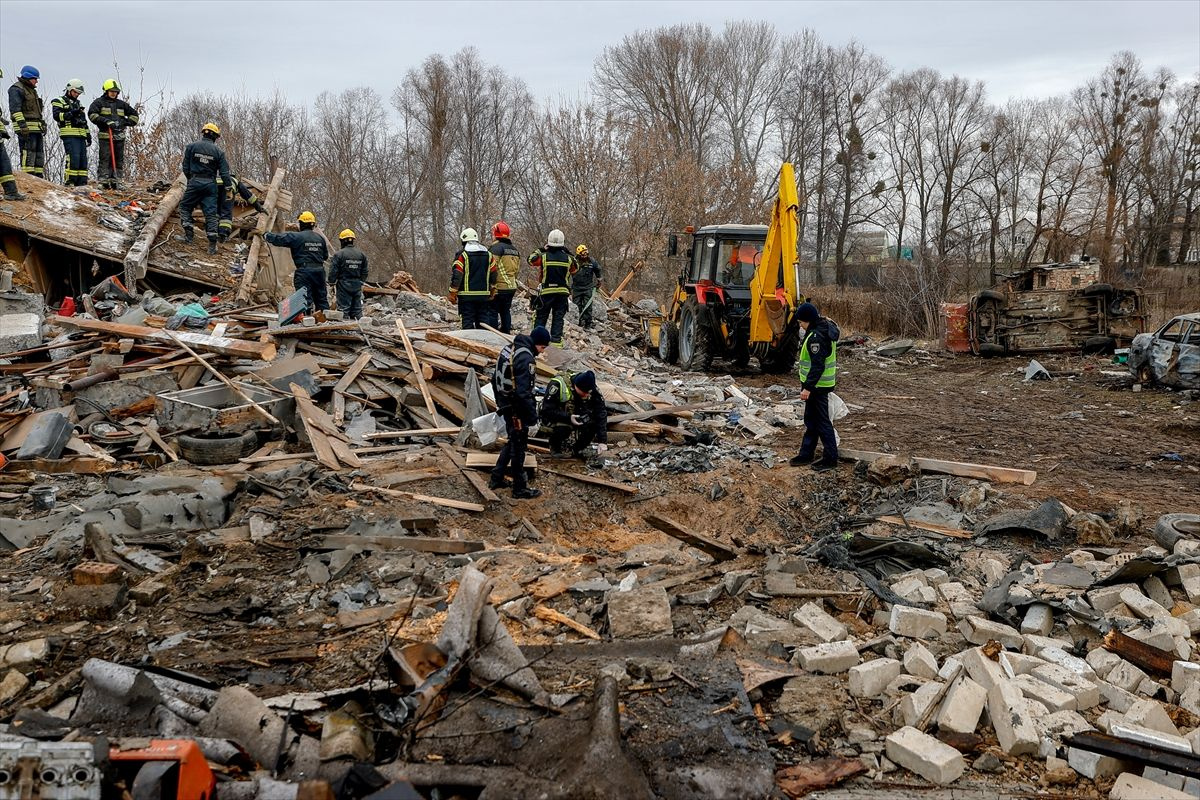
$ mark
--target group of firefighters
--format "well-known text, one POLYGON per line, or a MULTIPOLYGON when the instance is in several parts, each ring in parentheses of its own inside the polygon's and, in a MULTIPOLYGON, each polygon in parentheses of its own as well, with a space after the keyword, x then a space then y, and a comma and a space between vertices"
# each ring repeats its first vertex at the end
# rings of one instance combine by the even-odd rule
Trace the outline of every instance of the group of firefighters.
MULTIPOLYGON (((494 243, 488 248, 481 244, 476 229, 467 226, 460 234, 461 249, 454 260, 448 296, 450 301, 457 304, 463 329, 472 329, 487 325, 506 333, 512 332, 511 309, 513 298, 519 286, 521 254, 513 244, 511 228, 505 221, 498 221, 491 230, 494 243)), ((530 252, 526 262, 540 271, 540 283, 531 301, 536 326, 544 327, 549 320, 550 345, 563 347, 563 331, 569 298, 577 306, 581 328, 590 329, 594 321, 593 307, 594 297, 602 282, 602 267, 598 260, 592 257, 586 244, 578 244, 573 254, 568 250, 563 232, 555 228, 548 233, 545 246, 530 252)))

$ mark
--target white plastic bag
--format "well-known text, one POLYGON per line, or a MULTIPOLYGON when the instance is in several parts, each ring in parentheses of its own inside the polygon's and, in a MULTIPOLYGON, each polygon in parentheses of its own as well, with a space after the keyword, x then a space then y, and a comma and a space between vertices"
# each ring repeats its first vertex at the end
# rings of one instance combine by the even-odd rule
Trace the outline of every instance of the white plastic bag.
POLYGON ((496 411, 476 418, 471 421, 471 427, 479 439, 481 444, 486 447, 494 443, 506 430, 503 418, 496 411))
POLYGON ((831 392, 828 399, 828 403, 829 417, 831 421, 836 421, 843 418, 849 414, 849 409, 846 403, 835 393, 831 392))

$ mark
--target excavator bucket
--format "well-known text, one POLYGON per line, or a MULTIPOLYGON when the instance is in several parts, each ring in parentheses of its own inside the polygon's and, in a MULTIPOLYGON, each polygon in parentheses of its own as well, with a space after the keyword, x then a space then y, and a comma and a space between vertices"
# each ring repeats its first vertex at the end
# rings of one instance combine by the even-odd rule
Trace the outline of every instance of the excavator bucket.
POLYGON ((787 328, 792 313, 801 300, 797 259, 798 199, 793 166, 786 162, 781 165, 778 190, 759 267, 755 272, 752 284, 752 300, 749 337, 749 343, 775 343, 787 328))

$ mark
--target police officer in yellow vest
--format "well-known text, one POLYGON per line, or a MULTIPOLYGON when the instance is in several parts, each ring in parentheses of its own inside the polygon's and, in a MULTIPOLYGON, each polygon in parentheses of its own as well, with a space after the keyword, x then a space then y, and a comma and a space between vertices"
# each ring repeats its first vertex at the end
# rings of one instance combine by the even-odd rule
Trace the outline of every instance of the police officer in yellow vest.
POLYGON ((838 462, 836 437, 829 413, 829 397, 836 384, 836 353, 840 330, 832 320, 821 317, 816 306, 806 302, 797 307, 796 314, 804 333, 798 364, 798 374, 802 384, 801 399, 805 401, 804 416, 805 430, 800 450, 789 462, 793 466, 811 465, 812 469, 819 472, 835 469, 838 462), (822 456, 818 461, 815 456, 818 440, 823 448, 822 456))
POLYGON ((561 230, 555 229, 548 233, 546 246, 532 252, 528 257, 528 264, 540 270, 541 276, 535 320, 535 326, 544 326, 548 318, 553 317, 550 328, 552 346, 563 348, 563 332, 572 276, 576 273, 578 267, 575 257, 565 248, 565 236, 561 230))
POLYGON ((88 184, 88 166, 87 162, 88 148, 92 140, 85 111, 78 98, 84 93, 84 84, 78 79, 72 79, 67 82, 63 95, 51 101, 53 117, 58 126, 65 153, 64 172, 64 184, 82 186, 88 184))
POLYGON ((560 373, 549 381, 539 415, 540 422, 547 430, 552 457, 566 457, 568 449, 573 457, 582 458, 586 449, 595 441, 599 452, 607 451, 607 410, 605 401, 598 388, 594 371, 587 370, 576 374, 560 373))

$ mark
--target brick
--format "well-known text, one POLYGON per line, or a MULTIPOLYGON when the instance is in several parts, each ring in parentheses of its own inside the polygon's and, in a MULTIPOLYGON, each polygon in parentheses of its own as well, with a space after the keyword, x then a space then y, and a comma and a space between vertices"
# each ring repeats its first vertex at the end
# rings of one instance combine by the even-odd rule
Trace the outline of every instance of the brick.
POLYGON ((893 592, 902 598, 914 602, 922 602, 922 589, 930 588, 924 578, 924 576, 914 576, 908 578, 893 582, 890 587, 893 592))
POLYGON ((1147 677, 1146 673, 1131 663, 1121 660, 1122 661, 1111 669, 1105 679, 1112 685, 1129 692, 1134 692, 1147 677))
POLYGON ((933 737, 923 733, 910 726, 906 726, 888 736, 885 741, 885 751, 888 759, 933 783, 944 785, 957 780, 966 769, 966 764, 960 752, 933 737))
POLYGON ((828 674, 843 672, 860 663, 861 657, 853 641, 837 641, 800 649, 797 653, 800 666, 807 671, 828 674))
POLYGON ((1131 587, 1120 592, 1120 599, 1138 618, 1145 619, 1170 618, 1170 614, 1166 609, 1148 597, 1135 587, 1131 587))
POLYGON ((981 648, 972 648, 961 652, 959 656, 965 669, 972 680, 989 690, 998 683, 1004 683, 1008 680, 1002 668, 997 662, 990 659, 983 653, 981 648))
POLYGON ((1102 587, 1088 591, 1086 596, 1089 603, 1096 611, 1107 612, 1122 602, 1120 596, 1125 589, 1137 589, 1136 584, 1125 583, 1102 587))
POLYGON ((893 605, 889 621, 889 630, 894 634, 914 638, 927 638, 945 634, 947 630, 947 620, 945 615, 939 612, 925 610, 909 606, 893 605))
POLYGON ((1065 649, 1073 646, 1072 641, 1043 636, 1036 634, 1023 634, 1024 643, 1021 651, 1031 655, 1040 656, 1041 651, 1050 648, 1065 649))
POLYGON ((961 582, 947 582, 936 586, 938 592, 949 606, 950 612, 957 620, 970 615, 978 614, 979 610, 972 594, 961 582))
POLYGON ((1121 657, 1101 647, 1097 647, 1089 652, 1085 659, 1099 678, 1106 678, 1110 670, 1123 661, 1121 657))
POLYGON ((1035 604, 1028 606, 1020 627, 1020 633, 1033 633, 1043 635, 1049 635, 1054 625, 1053 611, 1050 606, 1043 604, 1035 604))
POLYGON ((1163 623, 1162 619, 1156 619, 1149 627, 1133 626, 1126 629, 1125 633, 1131 637, 1157 648, 1169 651, 1173 651, 1175 645, 1174 636, 1163 623))
POLYGON ((985 644, 990 640, 997 640, 1005 647, 1012 650, 1020 650, 1025 640, 1019 632, 1010 626, 995 622, 976 616, 969 616, 959 622, 958 629, 969 642, 979 645, 985 644))
POLYGON ((904 697, 900 704, 899 715, 905 725, 915 725, 927 711, 934 698, 941 689, 942 683, 932 682, 920 687, 912 693, 904 697))
POLYGON ((1073 695, 1036 678, 1030 674, 1018 675, 1012 682, 1021 690, 1023 696, 1043 704, 1051 712, 1067 710, 1073 711, 1077 709, 1076 699, 1073 695))
POLYGON ((1124 714, 1124 722, 1179 737, 1180 732, 1159 702, 1152 699, 1137 700, 1124 714))
POLYGON ((1168 589, 1160 577, 1156 576, 1149 576, 1142 582, 1142 589, 1147 596, 1156 603, 1168 611, 1174 607, 1174 601, 1168 589))
POLYGON ((1010 755, 1032 754, 1038 752, 1040 737, 1035 719, 1038 715, 1031 712, 1036 703, 1025 698, 1018 687, 1003 679, 988 690, 987 708, 999 745, 1004 752, 1010 755))
POLYGON ((848 630, 845 625, 826 612, 820 604, 815 602, 811 602, 802 606, 791 615, 791 620, 796 626, 809 631, 823 642, 828 642, 842 640, 848 638, 848 630))
POLYGON ((1200 727, 1197 727, 1184 737, 1188 741, 1191 743, 1193 749, 1193 753, 1200 756, 1200 727))
POLYGON ((1148 766, 1143 770, 1142 777, 1169 788, 1178 791, 1190 792, 1191 797, 1200 797, 1200 780, 1187 778, 1183 775, 1158 768, 1148 766), (1190 782, 1196 782, 1195 786, 1190 782))
POLYGON ((928 649, 918 642, 914 642, 905 653, 903 659, 903 666, 905 671, 910 674, 919 677, 931 679, 936 678, 938 674, 938 667, 936 659, 928 649))
POLYGON ((1172 665, 1171 688, 1177 692, 1181 693, 1192 683, 1200 681, 1200 664, 1180 660, 1176 660, 1172 665))
POLYGON ((1011 651, 1000 651, 999 656, 999 663, 1007 677, 1013 678, 1019 675, 1028 674, 1038 667, 1048 662, 1038 657, 1011 651))
POLYGON ((929 568, 922 571, 928 585, 936 587, 949 581, 949 575, 946 571, 939 568, 929 568))
POLYGON ((865 698, 870 698, 879 696, 891 681, 899 676, 901 672, 901 663, 895 659, 887 658, 879 658, 851 667, 848 674, 848 691, 851 696, 865 698))
POLYGON ((1113 785, 1109 795, 1110 800, 1194 800, 1194 795, 1168 787, 1144 777, 1127 772, 1123 772, 1117 778, 1113 785))
POLYGON ((1085 777, 1094 780, 1112 777, 1121 773, 1132 766, 1130 762, 1080 749, 1069 747, 1067 751, 1068 764, 1077 772, 1085 777))
POLYGON ((1060 648, 1053 647, 1042 649, 1037 656, 1047 662, 1059 665, 1072 672, 1090 680, 1097 677, 1092 667, 1083 659, 1068 653, 1060 648))
POLYGON ((1138 698, 1128 691, 1115 686, 1105 681, 1097 681, 1096 683, 1103 699, 1111 710, 1123 713, 1129 709, 1138 698))
POLYGON ((1194 682, 1187 687, 1176 699, 1176 703, 1181 707, 1195 715, 1200 716, 1200 682, 1194 682))
POLYGON ((950 731, 960 733, 974 733, 987 700, 987 690, 966 676, 956 681, 949 691, 938 712, 936 721, 940 731, 950 731))
POLYGON ((1100 700, 1099 687, 1094 683, 1056 664, 1047 664, 1036 669, 1031 673, 1034 677, 1062 690, 1075 695, 1078 710, 1086 710, 1099 704, 1100 700))
POLYGON ((1196 605, 1200 605, 1200 564, 1191 563, 1178 566, 1177 570, 1181 585, 1189 603, 1196 605))
POLYGON ((607 612, 610 632, 615 639, 670 635, 674 632, 670 611, 670 600, 665 590, 660 587, 611 592, 608 596, 608 608, 607 612))
POLYGON ((956 675, 959 667, 966 669, 959 654, 953 654, 946 657, 938 671, 938 678, 946 682, 956 675))
POLYGON ((1191 742, 1181 736, 1155 730, 1138 725, 1123 722, 1111 724, 1110 729, 1110 735, 1128 741, 1136 742, 1151 747, 1190 755, 1192 751, 1191 742))
MULTIPOLYGON (((1056 743, 1063 741, 1079 733, 1096 729, 1079 712, 1068 710, 1059 710, 1037 718, 1036 723, 1043 734, 1042 748, 1046 745, 1046 736, 1056 743)), ((1035 702, 1030 699, 1026 702, 1035 702)))
POLYGON ((123 578, 122 570, 120 565, 102 562, 88 561, 76 565, 72 571, 73 582, 77 585, 98 585, 121 582, 123 578))

